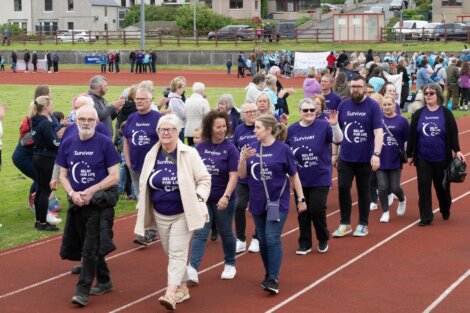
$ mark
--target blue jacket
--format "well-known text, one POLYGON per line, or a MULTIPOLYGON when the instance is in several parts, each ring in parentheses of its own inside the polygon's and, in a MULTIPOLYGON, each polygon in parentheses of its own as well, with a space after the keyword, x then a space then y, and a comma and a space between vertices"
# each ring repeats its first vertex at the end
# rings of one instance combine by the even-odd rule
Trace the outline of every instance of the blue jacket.
POLYGON ((426 67, 419 67, 417 72, 416 87, 417 90, 422 88, 424 86, 429 83, 435 83, 430 77, 427 71, 426 67))

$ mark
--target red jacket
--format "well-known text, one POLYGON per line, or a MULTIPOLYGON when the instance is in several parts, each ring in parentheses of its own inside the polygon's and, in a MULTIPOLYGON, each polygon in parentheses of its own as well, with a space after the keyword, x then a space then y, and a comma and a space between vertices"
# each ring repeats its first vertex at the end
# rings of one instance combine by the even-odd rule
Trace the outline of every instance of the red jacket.
POLYGON ((329 67, 335 67, 336 59, 338 59, 334 56, 336 55, 330 53, 327 58, 327 60, 326 58, 329 67))

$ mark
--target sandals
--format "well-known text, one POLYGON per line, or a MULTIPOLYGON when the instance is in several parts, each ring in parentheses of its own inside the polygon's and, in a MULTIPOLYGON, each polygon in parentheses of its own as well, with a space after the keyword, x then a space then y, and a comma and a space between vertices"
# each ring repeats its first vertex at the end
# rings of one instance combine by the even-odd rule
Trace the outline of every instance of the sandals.
POLYGON ((176 304, 177 304, 181 303, 190 298, 189 292, 189 288, 184 288, 178 287, 175 295, 165 295, 160 297, 158 301, 163 306, 168 310, 175 310, 176 308, 176 304))

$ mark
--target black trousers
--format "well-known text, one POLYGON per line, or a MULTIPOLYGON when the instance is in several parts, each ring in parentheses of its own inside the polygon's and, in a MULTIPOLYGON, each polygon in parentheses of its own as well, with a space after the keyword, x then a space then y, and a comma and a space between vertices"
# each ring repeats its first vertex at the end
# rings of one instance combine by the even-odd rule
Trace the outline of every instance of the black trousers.
MULTIPOLYGON (((245 235, 246 227, 246 217, 245 215, 249 200, 249 189, 248 184, 242 184, 238 183, 236 188, 237 192, 237 201, 236 206, 235 217, 236 237, 241 241, 246 242, 246 233, 245 235)), ((257 239, 256 232, 252 237, 257 239)))
POLYGON ((47 215, 48 207, 48 201, 51 191, 49 184, 51 180, 53 171, 54 163, 54 158, 41 156, 34 154, 33 157, 33 164, 36 170, 37 174, 37 184, 36 195, 34 203, 35 205, 36 221, 38 221, 45 224, 47 215))
POLYGON ((76 287, 76 294, 88 296, 95 276, 98 283, 106 283, 110 281, 110 276, 109 269, 105 260, 104 256, 99 255, 100 237, 100 209, 90 205, 81 208, 73 213, 74 225, 78 232, 79 237, 82 244, 82 269, 76 287))
POLYGON ((244 77, 244 66, 238 66, 238 72, 237 77, 244 77))
MULTIPOLYGON (((329 231, 327 226, 326 205, 330 187, 324 186, 326 187, 302 187, 308 210, 298 214, 299 232, 299 240, 298 238, 299 247, 310 248, 312 247, 312 239, 311 224, 313 224, 318 242, 324 242, 329 240, 329 231)), ((298 197, 296 193, 296 200, 298 197)))
POLYGON ((443 188, 442 183, 444 176, 444 172, 447 167, 447 163, 445 161, 433 163, 420 159, 415 161, 417 171, 418 193, 419 198, 418 203, 421 222, 433 222, 432 197, 431 185, 433 184, 438 199, 440 211, 442 213, 450 213, 451 203, 450 184, 447 188, 443 188))
POLYGON ((338 164, 338 179, 339 199, 339 203, 341 215, 341 224, 351 224, 351 216, 352 206, 351 191, 353 178, 356 178, 356 185, 358 197, 359 215, 359 224, 364 225, 368 225, 368 221, 370 205, 370 196, 369 185, 371 169, 370 163, 362 163, 348 162, 340 160, 338 164))

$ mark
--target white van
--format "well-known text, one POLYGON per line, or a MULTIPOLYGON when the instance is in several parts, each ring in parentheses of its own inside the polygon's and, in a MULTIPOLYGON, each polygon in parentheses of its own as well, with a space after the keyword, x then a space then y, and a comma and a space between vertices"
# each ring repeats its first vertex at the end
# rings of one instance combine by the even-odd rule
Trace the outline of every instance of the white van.
POLYGON ((423 33, 423 29, 427 28, 428 23, 427 21, 417 20, 405 20, 401 26, 399 21, 393 26, 392 31, 394 33, 398 36, 400 34, 404 35, 404 38, 410 38, 415 34, 419 33, 423 33))

